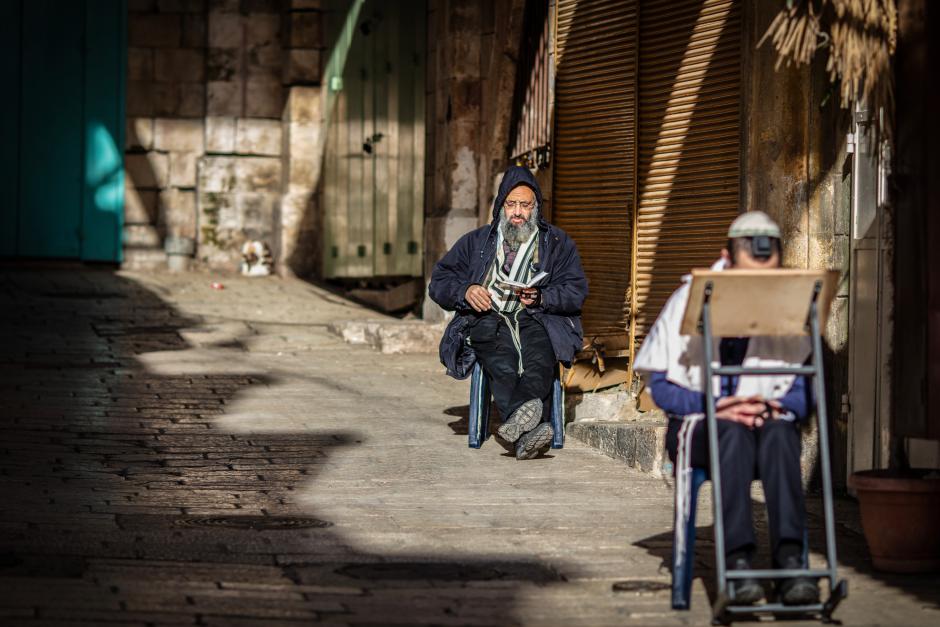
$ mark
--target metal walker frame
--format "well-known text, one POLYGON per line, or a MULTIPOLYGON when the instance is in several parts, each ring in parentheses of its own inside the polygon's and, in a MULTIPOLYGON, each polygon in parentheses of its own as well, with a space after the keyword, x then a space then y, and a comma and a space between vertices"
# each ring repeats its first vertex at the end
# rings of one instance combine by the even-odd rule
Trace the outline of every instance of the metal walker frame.
POLYGON ((821 340, 818 316, 818 301, 823 285, 821 281, 816 282, 809 307, 806 325, 812 344, 809 365, 793 367, 763 368, 751 368, 740 366, 712 366, 713 342, 711 311, 712 282, 708 281, 705 285, 699 329, 703 336, 704 345, 706 414, 710 463, 710 477, 712 481, 715 557, 718 592, 713 608, 712 624, 728 624, 737 616, 760 614, 789 615, 815 615, 828 623, 839 602, 847 596, 847 584, 845 580, 838 580, 830 461, 821 340), (713 382, 715 376, 739 376, 743 375, 756 376, 780 375, 813 376, 817 411, 826 544, 827 568, 727 570, 724 545, 724 524, 721 505, 722 499, 718 446, 718 433, 713 382), (779 602, 756 605, 736 605, 728 584, 729 580, 749 578, 762 579, 778 579, 804 577, 829 580, 829 596, 824 602, 806 605, 785 605, 779 602))

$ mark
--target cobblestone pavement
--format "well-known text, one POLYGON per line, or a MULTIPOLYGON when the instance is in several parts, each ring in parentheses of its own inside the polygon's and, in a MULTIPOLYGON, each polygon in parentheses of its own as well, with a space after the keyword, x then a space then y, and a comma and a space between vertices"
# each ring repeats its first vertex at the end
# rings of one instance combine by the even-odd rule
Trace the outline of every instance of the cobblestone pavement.
MULTIPOLYGON (((0 623, 7 625, 142 625, 475 624, 638 625, 707 624, 708 596, 698 580, 691 613, 668 611, 668 571, 660 566, 670 547, 671 490, 659 479, 644 475, 575 442, 545 458, 519 463, 492 440, 477 452, 465 447, 467 383, 446 379, 433 356, 385 356, 340 342, 324 329, 331 320, 376 317, 320 289, 292 280, 225 278, 225 290, 211 290, 209 275, 143 275, 77 268, 0 268, 3 332, 0 353, 0 486, 0 623)), ((836 615, 848 624, 940 624, 938 578, 881 578, 868 571, 862 539, 842 525, 839 539, 851 596, 836 615)), ((709 580, 709 520, 701 519, 698 574, 709 580)))

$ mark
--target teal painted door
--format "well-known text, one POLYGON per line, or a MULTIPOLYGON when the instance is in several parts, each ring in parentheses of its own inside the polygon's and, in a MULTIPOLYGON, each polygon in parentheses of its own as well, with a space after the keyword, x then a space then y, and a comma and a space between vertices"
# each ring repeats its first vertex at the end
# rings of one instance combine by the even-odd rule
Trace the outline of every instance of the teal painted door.
POLYGON ((15 97, 5 99, 0 110, 5 138, 0 153, 3 188, 15 190, 14 197, 2 205, 0 254, 7 256, 64 258, 100 261, 120 261, 123 214, 123 182, 124 76, 126 7, 123 0, 96 0, 61 2, 54 0, 25 0, 2 3, 0 81, 18 87, 15 97))

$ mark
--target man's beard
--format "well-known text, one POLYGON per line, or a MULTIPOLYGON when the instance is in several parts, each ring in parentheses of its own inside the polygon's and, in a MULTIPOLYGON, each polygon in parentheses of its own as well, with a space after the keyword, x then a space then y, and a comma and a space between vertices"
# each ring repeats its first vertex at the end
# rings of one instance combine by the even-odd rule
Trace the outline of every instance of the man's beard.
POLYGON ((518 225, 514 225, 504 211, 501 214, 499 227, 503 236, 504 240, 509 246, 511 250, 518 250, 521 245, 528 240, 538 227, 538 207, 534 207, 527 221, 518 225))

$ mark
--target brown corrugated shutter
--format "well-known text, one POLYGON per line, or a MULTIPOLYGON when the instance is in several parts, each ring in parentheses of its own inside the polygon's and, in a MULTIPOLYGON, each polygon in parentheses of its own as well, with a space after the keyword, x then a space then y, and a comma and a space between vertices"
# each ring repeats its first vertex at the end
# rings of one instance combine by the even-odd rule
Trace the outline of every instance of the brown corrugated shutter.
POLYGON ((639 86, 637 187, 638 191, 634 239, 635 244, 632 336, 637 347, 671 293, 678 287, 682 275, 694 267, 710 266, 724 245, 728 225, 738 213, 739 197, 740 105, 740 3, 732 0, 643 0, 640 11, 638 78, 639 86))
POLYGON ((599 336, 609 346, 627 347, 629 273, 631 257, 631 217, 634 198, 635 100, 636 2, 620 0, 558 0, 556 19, 556 48, 553 222, 569 233, 577 243, 590 284, 590 295, 582 311, 586 343, 599 336))

